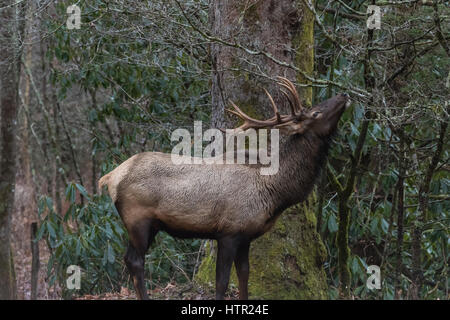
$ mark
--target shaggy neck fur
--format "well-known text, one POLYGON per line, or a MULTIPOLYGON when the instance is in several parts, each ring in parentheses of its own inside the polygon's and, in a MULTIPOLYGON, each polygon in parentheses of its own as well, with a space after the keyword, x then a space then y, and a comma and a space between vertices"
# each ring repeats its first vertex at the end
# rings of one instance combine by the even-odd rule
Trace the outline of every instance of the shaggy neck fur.
POLYGON ((287 208, 302 201, 304 201, 312 189, 315 181, 318 176, 325 162, 329 147, 329 137, 322 138, 311 132, 301 135, 297 134, 289 137, 285 143, 281 146, 280 155, 280 166, 277 174, 269 177, 266 186, 266 190, 274 201, 275 206, 273 215, 277 215, 287 208))

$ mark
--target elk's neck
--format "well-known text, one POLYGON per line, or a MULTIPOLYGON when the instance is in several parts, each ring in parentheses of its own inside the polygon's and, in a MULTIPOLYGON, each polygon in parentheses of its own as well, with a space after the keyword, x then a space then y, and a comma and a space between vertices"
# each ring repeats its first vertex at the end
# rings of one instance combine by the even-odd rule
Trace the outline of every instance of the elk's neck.
POLYGON ((327 156, 329 145, 328 139, 322 139, 312 133, 307 133, 303 135, 296 135, 290 136, 284 144, 280 146, 280 157, 279 170, 277 174, 270 177, 267 186, 269 191, 275 199, 275 214, 279 214, 285 209, 306 199, 306 198, 313 188, 316 178, 320 175, 320 171, 324 164, 327 156))

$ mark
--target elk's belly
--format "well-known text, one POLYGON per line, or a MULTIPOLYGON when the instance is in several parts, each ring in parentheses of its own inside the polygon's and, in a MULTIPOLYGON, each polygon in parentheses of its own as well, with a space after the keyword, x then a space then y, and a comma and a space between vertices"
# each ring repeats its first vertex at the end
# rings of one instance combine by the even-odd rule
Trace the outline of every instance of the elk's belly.
POLYGON ((214 238, 213 236, 217 231, 217 225, 215 220, 209 215, 199 213, 174 211, 168 212, 160 211, 156 214, 156 218, 160 223, 161 229, 174 236, 181 238, 214 238))

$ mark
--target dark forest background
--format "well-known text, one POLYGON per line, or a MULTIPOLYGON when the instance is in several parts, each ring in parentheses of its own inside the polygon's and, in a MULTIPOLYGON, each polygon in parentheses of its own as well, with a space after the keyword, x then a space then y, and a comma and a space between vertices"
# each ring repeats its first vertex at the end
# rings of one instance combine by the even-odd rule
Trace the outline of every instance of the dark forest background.
MULTIPOLYGON (((321 285, 312 293, 304 294, 306 284, 298 286, 297 293, 285 294, 271 286, 271 297, 250 293, 251 298, 317 297, 331 299, 449 299, 449 147, 448 122, 450 90, 450 7, 447 1, 412 1, 234 0, 226 2, 211 0, 130 1, 126 0, 66 1, 26 0, 21 1, 0 1, 1 152, 0 175, 0 297, 21 299, 98 298, 112 299, 133 297, 132 286, 123 259, 127 235, 117 213, 109 198, 96 189, 98 179, 135 153, 146 151, 170 152, 173 145, 170 139, 171 132, 179 127, 193 130, 193 120, 202 120, 205 127, 235 124, 224 115, 217 90, 218 75, 227 80, 223 91, 241 101, 252 95, 253 104, 245 110, 258 117, 269 110, 261 87, 273 88, 276 75, 287 75, 296 82, 305 104, 311 106, 340 92, 347 92, 354 103, 342 118, 326 166, 307 205, 297 211, 299 218, 306 215, 309 229, 302 229, 303 234, 320 235, 313 244, 323 250, 324 261, 318 266, 321 285), (82 267, 82 287, 76 291, 66 289, 67 268, 70 264, 82 267), (381 290, 371 290, 366 287, 368 265, 378 265, 381 270, 381 290), (81 28, 69 30, 66 25, 67 7, 74 4, 81 8, 81 28), (382 12, 380 29, 367 29, 367 5, 378 5, 382 12), (228 64, 217 58, 217 51, 227 58, 228 64), (276 32, 280 22, 287 34, 276 32)), ((213 288, 208 285, 208 259, 212 246, 208 240, 178 240, 161 233, 146 258, 147 284, 152 296, 158 298, 210 298, 213 288)), ((296 282, 295 275, 282 273, 274 281, 296 282)), ((285 268, 274 261, 267 259, 268 268, 285 268)), ((236 289, 232 284, 230 294, 234 296, 236 289)))

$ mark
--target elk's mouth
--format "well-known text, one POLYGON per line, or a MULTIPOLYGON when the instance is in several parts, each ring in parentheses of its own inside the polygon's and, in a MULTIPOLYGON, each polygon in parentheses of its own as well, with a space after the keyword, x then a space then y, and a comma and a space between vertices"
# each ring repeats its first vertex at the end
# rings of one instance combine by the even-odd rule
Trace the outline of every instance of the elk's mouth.
POLYGON ((327 100, 322 103, 321 108, 323 110, 324 116, 321 121, 317 122, 316 131, 319 135, 324 136, 328 136, 333 134, 337 128, 339 120, 344 112, 351 104, 349 95, 344 93, 335 96, 327 100))
POLYGON ((330 99, 331 100, 330 111, 330 117, 334 117, 338 115, 340 116, 351 104, 351 101, 349 95, 345 93, 342 93, 330 99))
POLYGON ((351 104, 350 96, 346 93, 342 93, 338 96, 340 101, 341 99, 344 104, 344 108, 347 109, 351 104))

